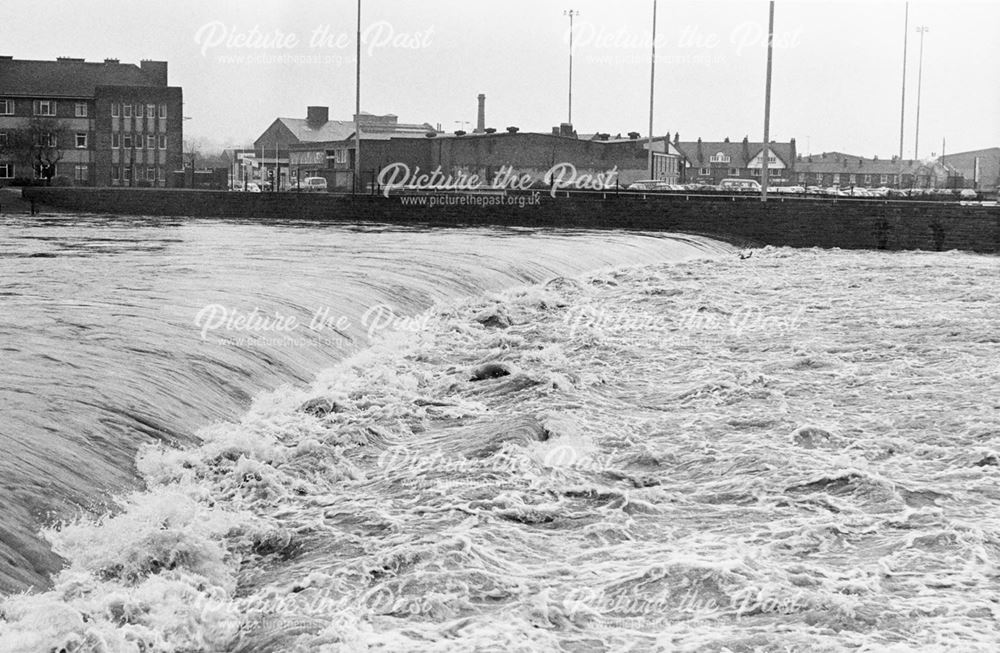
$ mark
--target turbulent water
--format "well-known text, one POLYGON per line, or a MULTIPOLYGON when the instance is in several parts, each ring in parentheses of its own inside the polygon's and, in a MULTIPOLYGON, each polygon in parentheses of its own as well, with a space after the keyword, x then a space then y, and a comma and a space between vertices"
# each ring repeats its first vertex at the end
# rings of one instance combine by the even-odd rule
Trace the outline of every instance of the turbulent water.
MULTIPOLYGON (((311 231, 302 237, 315 257, 320 242, 395 243, 372 278, 386 281, 421 242, 449 279, 467 279, 455 261, 493 261, 502 269, 541 259, 514 288, 512 272, 435 293, 439 279, 432 274, 418 303, 436 301, 433 309, 380 332, 310 382, 259 394, 237 417, 202 428, 184 448, 145 437, 136 464, 147 488, 122 497, 118 510, 97 521, 85 517, 45 530, 66 565, 49 589, 4 600, 0 633, 3 650, 212 651, 917 651, 996 651, 1000 610, 1000 303, 997 258, 958 253, 897 253, 762 248, 745 260, 720 248, 699 247, 626 235, 357 234, 311 231)), ((191 311, 205 302, 206 270, 200 263, 176 323, 191 331, 191 311)), ((177 241, 229 241, 225 225, 176 225, 177 241)), ((257 273, 262 281, 293 280, 291 255, 257 273)), ((212 404, 203 383, 184 394, 194 414, 215 416, 200 403, 212 404)), ((311 259, 300 277, 315 283, 338 283, 311 259)), ((298 354, 323 363, 318 346, 298 354)), ((219 294, 241 291, 245 284, 235 280, 219 294)), ((265 230, 257 237, 277 243, 282 237, 265 230)))

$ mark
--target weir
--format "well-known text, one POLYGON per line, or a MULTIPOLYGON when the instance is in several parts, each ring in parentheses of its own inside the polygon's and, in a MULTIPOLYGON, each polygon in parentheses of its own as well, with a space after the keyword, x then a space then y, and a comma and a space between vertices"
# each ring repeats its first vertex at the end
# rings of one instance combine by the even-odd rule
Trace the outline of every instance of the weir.
POLYGON ((1000 207, 937 201, 908 201, 845 198, 829 199, 774 197, 764 205, 757 196, 680 194, 673 195, 614 191, 582 192, 559 191, 554 198, 545 190, 506 194, 507 201, 476 201, 488 196, 475 193, 459 194, 469 200, 457 203, 433 203, 431 193, 382 196, 297 193, 262 193, 161 189, 25 187, 23 198, 61 210, 108 214, 228 218, 266 222, 272 220, 315 220, 333 223, 379 223, 452 227, 473 226, 542 227, 680 232, 708 236, 742 246, 777 246, 903 250, 962 250, 986 253, 1000 253, 1000 207))

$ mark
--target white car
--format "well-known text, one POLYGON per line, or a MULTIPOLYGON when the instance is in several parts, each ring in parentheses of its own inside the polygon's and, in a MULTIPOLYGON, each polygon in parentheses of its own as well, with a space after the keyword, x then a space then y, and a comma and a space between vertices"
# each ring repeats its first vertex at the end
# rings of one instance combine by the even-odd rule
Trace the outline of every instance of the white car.
POLYGON ((646 191, 665 190, 668 185, 659 180, 640 180, 630 184, 627 188, 628 191, 646 191))
POLYGON ((755 180, 739 178, 722 179, 719 185, 719 189, 723 191, 736 192, 760 192, 762 189, 760 183, 755 180))
POLYGON ((300 187, 303 192, 326 192, 328 189, 328 184, 326 179, 322 177, 308 177, 301 181, 300 187))

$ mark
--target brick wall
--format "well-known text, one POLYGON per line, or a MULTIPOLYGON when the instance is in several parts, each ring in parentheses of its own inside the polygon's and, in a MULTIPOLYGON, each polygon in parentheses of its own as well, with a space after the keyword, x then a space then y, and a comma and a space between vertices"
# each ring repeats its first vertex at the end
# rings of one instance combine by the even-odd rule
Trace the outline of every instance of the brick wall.
MULTIPOLYGON (((525 205, 468 205, 422 206, 403 205, 400 197, 352 197, 332 194, 262 193, 145 189, 25 187, 24 198, 61 210, 132 215, 161 215, 228 218, 252 220, 311 219, 330 222, 374 222, 444 226, 482 225, 671 231, 708 235, 740 245, 774 245, 880 249, 967 250, 1000 254, 1000 207, 961 206, 957 203, 842 199, 771 198, 763 205, 757 197, 737 197, 595 193, 553 198, 545 194, 523 195, 525 205)), ((494 195, 489 201, 503 200, 494 195)))

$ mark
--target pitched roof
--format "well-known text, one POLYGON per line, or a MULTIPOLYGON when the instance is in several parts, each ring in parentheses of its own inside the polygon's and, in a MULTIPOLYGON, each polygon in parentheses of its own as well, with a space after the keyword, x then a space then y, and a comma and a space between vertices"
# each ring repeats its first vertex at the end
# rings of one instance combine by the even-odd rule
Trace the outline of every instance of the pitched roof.
MULTIPOLYGON (((735 167, 746 168, 749 164, 763 149, 763 142, 746 142, 746 150, 743 141, 718 142, 698 141, 679 142, 676 147, 693 166, 704 167, 708 165, 712 157, 720 153, 730 158, 730 166, 735 167), (701 154, 699 158, 699 143, 701 154)), ((791 142, 783 143, 771 142, 768 149, 787 166, 791 165, 793 151, 791 142)))
POLYGON ((288 118, 277 118, 300 142, 340 141, 354 135, 354 121, 331 120, 319 125, 311 125, 306 119, 288 118))
MULTIPOLYGON (((331 120, 319 125, 311 125, 307 119, 287 118, 278 118, 279 122, 291 131, 300 143, 324 143, 342 142, 353 138, 355 133, 354 120, 331 120)), ((362 140, 387 140, 391 138, 424 138, 427 132, 434 131, 434 127, 427 123, 414 124, 404 123, 396 123, 383 125, 377 124, 361 125, 362 140)))
POLYGON ((81 59, 64 59, 56 61, 18 60, 0 58, 0 93, 11 96, 33 96, 83 98, 93 97, 97 86, 160 86, 154 76, 134 64, 122 64, 114 60, 103 62, 86 62, 81 59))
POLYGON ((901 160, 883 159, 869 159, 864 157, 837 152, 827 152, 806 157, 796 162, 795 170, 799 173, 810 173, 873 174, 910 174, 928 163, 924 161, 908 159, 901 160))

